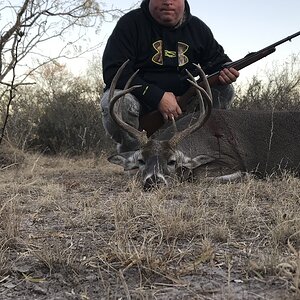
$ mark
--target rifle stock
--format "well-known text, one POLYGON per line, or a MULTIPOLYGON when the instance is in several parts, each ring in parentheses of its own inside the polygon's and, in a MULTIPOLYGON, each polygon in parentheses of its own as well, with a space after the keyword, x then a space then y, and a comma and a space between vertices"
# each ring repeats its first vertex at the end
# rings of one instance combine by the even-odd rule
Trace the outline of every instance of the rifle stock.
MULTIPOLYGON (((279 41, 256 52, 250 53, 243 58, 225 65, 224 68, 229 68, 233 67, 237 70, 240 70, 269 55, 276 51, 276 46, 289 41, 300 34, 300 31, 279 41)), ((146 130, 148 138, 156 131, 164 125, 165 121, 161 113, 157 110, 156 110, 140 117, 140 130, 146 130)), ((185 93, 177 98, 178 103, 184 112, 185 105, 191 97, 195 95, 195 89, 192 85, 185 93)), ((220 71, 214 73, 207 76, 207 79, 211 87, 215 86, 219 84, 219 80, 218 78, 220 71)), ((198 80, 198 84, 202 85, 202 82, 198 80)))

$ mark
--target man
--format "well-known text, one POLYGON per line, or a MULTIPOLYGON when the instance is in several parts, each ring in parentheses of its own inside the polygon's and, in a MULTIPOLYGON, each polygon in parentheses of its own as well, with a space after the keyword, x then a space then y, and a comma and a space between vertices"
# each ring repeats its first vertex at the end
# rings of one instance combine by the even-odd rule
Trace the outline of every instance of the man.
POLYGON ((176 97, 182 95, 190 87, 186 77, 186 69, 192 73, 196 70, 193 63, 200 64, 207 75, 222 69, 219 78, 220 84, 213 91, 213 102, 215 108, 227 108, 232 100, 234 92, 231 83, 235 81, 239 75, 238 71, 232 68, 228 69, 222 67, 231 61, 222 48, 217 42, 208 26, 198 18, 191 15, 188 0, 144 0, 139 8, 131 11, 120 18, 107 43, 103 56, 103 74, 106 88, 101 100, 103 124, 107 132, 118 145, 117 149, 119 153, 138 149, 138 143, 130 136, 119 129, 110 117, 109 110, 108 95, 111 82, 119 67, 129 58, 129 62, 125 67, 117 84, 117 89, 122 89, 130 76, 139 68, 139 72, 131 84, 143 86, 125 96, 120 105, 123 120, 135 128, 139 128, 139 116, 158 109, 166 120, 179 117, 182 113, 181 109, 177 102, 176 97))

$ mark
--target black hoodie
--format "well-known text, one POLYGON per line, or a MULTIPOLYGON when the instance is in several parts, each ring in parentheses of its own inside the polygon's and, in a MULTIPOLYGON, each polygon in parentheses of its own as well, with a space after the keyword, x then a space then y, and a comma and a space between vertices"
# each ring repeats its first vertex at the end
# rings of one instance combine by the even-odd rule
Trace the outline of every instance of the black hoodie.
POLYGON ((133 81, 131 85, 142 85, 142 87, 137 89, 132 92, 144 106, 147 111, 156 109, 165 91, 172 92, 177 96, 181 95, 189 88, 189 83, 184 79, 186 75, 185 68, 192 72, 195 70, 193 63, 199 63, 208 75, 216 71, 225 63, 230 61, 229 57, 225 54, 222 46, 218 44, 208 26, 198 18, 191 15, 189 6, 187 1, 185 1, 185 18, 181 25, 176 28, 165 27, 156 22, 150 14, 149 9, 149 0, 144 0, 141 4, 140 8, 133 10, 121 17, 108 40, 106 47, 103 54, 103 73, 106 89, 108 89, 115 74, 124 61, 130 60, 123 72, 117 84, 117 88, 123 89, 127 80, 138 68, 140 71, 133 81))

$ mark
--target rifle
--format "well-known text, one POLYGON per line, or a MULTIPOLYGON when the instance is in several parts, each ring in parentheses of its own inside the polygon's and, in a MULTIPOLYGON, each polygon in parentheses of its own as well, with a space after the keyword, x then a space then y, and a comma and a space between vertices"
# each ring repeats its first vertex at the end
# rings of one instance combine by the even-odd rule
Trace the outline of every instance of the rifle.
MULTIPOLYGON (((233 67, 237 70, 240 70, 265 57, 271 54, 276 51, 277 46, 291 40, 297 36, 300 35, 300 31, 264 48, 258 51, 249 53, 243 58, 233 62, 228 63, 222 68, 229 68, 233 67)), ((140 117, 140 130, 146 130, 148 138, 150 136, 162 126, 164 125, 165 121, 161 113, 157 110, 151 112, 140 117)), ((178 103, 183 111, 186 104, 191 97, 195 95, 195 89, 192 85, 185 93, 177 98, 178 103)), ((218 77, 221 70, 216 72, 207 76, 208 81, 210 86, 214 86, 220 83, 218 77)), ((201 85, 201 82, 196 82, 201 85)))

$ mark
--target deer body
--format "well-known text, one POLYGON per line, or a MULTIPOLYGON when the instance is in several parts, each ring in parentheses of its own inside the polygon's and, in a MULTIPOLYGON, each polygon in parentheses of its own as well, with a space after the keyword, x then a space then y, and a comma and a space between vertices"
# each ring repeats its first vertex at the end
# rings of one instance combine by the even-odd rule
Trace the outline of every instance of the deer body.
MULTIPOLYGON (((207 164, 203 164, 194 169, 195 176, 204 170, 218 170, 219 173, 240 171, 245 172, 251 172, 263 176, 270 174, 279 170, 287 170, 295 172, 299 174, 300 170, 300 131, 300 112, 272 112, 229 110, 212 110, 211 114, 207 122, 200 128, 184 139, 178 144, 177 149, 189 157, 194 158, 200 155, 206 156, 213 159, 207 164)), ((184 130, 189 124, 191 117, 187 116, 176 122, 178 130, 184 130)), ((168 128, 156 138, 163 140, 168 139, 171 135, 171 128, 168 128)))
POLYGON ((188 179, 192 176, 196 177, 209 176, 221 181, 231 181, 240 178, 244 172, 252 172, 261 176, 270 175, 276 172, 285 170, 300 174, 300 112, 274 112, 227 110, 213 110, 211 91, 206 77, 201 68, 197 65, 204 84, 203 89, 189 73, 189 82, 195 87, 200 108, 199 112, 186 115, 170 126, 157 132, 148 139, 146 132, 142 132, 126 123, 119 117, 120 113, 116 111, 115 103, 138 86, 128 87, 134 75, 129 79, 123 91, 113 96, 116 83, 127 62, 118 70, 112 84, 110 98, 110 112, 113 119, 119 126, 137 139, 140 145, 139 150, 114 155, 109 158, 110 162, 123 166, 125 170, 136 170, 141 178, 145 190, 161 184, 167 184, 175 178, 188 179))

